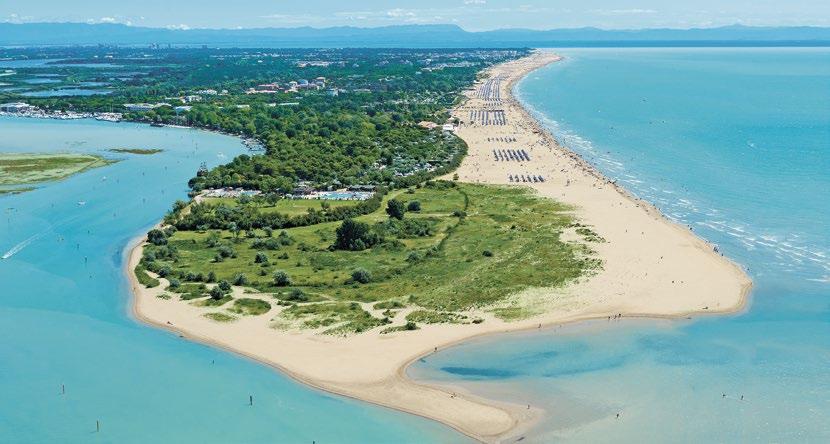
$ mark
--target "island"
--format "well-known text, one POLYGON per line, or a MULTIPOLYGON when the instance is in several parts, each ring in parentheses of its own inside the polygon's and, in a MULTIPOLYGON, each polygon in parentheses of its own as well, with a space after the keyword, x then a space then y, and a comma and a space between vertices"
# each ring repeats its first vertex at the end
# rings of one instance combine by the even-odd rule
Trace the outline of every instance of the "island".
POLYGON ((159 153, 163 151, 162 149, 158 149, 154 148, 150 149, 144 148, 114 148, 109 150, 110 152, 117 153, 122 153, 138 155, 150 155, 159 153))
POLYGON ((61 180, 84 171, 109 165, 117 161, 93 154, 53 153, 0 153, 0 194, 16 194, 22 192, 34 190, 33 185, 51 181, 61 180))

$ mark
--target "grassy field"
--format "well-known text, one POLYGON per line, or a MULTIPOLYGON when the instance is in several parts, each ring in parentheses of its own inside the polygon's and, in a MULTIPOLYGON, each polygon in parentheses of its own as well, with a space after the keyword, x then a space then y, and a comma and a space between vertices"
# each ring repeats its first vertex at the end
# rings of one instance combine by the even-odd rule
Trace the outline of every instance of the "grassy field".
POLYGON ((82 154, 4 154, 0 153, 0 185, 17 185, 34 184, 62 179, 89 169, 105 166, 115 162, 96 155, 82 154))
MULTIPOLYGON (((253 246, 261 243, 266 233, 257 231, 251 233, 255 238, 224 232, 179 231, 170 236, 167 246, 148 246, 144 255, 164 257, 170 246, 175 251, 173 258, 155 259, 157 265, 166 265, 173 274, 181 277, 214 274, 217 280, 238 281, 242 274, 247 286, 274 295, 275 302, 290 306, 279 314, 280 325, 307 328, 324 328, 328 334, 355 333, 388 324, 393 311, 406 307, 418 308, 406 318, 413 324, 442 323, 475 323, 483 321, 464 313, 472 309, 487 310, 504 319, 521 319, 534 313, 525 307, 511 306, 508 297, 528 288, 561 286, 602 266, 584 243, 567 243, 560 240, 560 234, 575 223, 568 208, 552 200, 536 197, 531 191, 521 188, 439 182, 435 185, 391 193, 386 197, 406 202, 419 201, 420 211, 408 211, 403 219, 420 227, 418 234, 400 232, 400 222, 391 222, 384 209, 355 219, 367 223, 385 239, 380 244, 364 251, 345 251, 332 249, 340 221, 290 229, 273 234, 278 249, 266 250, 253 246), (373 310, 386 310, 384 318, 374 317, 355 302, 375 303, 373 310), (287 275, 290 282, 277 286, 274 276, 278 270, 287 275), (363 273, 363 284, 352 278, 356 269, 363 273), (221 250, 227 256, 216 261, 221 250)), ((248 311, 240 307, 231 313, 244 314, 248 311)))
MULTIPOLYGON (((293 216, 307 214, 308 209, 321 210, 323 204, 325 203, 333 208, 355 205, 355 201, 337 200, 295 199, 281 199, 274 204, 253 200, 246 204, 254 207, 263 213, 279 213, 288 216, 293 216)), ((216 205, 223 204, 232 207, 240 205, 239 199, 233 198, 205 198, 203 202, 216 205)))

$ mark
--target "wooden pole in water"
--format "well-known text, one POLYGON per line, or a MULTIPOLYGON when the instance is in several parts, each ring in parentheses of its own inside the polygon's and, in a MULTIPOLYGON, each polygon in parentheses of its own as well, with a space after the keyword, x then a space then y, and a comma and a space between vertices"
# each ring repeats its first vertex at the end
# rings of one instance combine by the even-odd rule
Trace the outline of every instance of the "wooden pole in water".
POLYGON ((249 395, 249 405, 252 406, 253 404, 253 399, 252 395, 249 395))
POLYGON ((100 424, 99 420, 96 420, 96 432, 100 432, 100 424))
POLYGON ((63 383, 61 386, 61 394, 64 395, 65 393, 65 386, 63 383))

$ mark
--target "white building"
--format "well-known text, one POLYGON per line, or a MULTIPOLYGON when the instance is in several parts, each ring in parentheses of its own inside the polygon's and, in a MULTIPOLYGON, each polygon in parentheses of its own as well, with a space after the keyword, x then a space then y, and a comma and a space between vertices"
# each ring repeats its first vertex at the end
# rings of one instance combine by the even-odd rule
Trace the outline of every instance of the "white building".
POLYGON ((128 103, 123 105, 128 111, 135 112, 144 112, 148 111, 164 106, 171 106, 165 103, 160 103, 152 104, 144 103, 132 104, 128 103))

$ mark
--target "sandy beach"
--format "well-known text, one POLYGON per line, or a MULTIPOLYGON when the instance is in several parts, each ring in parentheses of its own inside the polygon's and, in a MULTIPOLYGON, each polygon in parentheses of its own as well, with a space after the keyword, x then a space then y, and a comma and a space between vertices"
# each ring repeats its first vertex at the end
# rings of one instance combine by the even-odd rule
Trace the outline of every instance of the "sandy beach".
MULTIPOLYGON (((460 181, 533 187, 539 194, 572 205, 578 219, 606 241, 592 246, 604 263, 599 273, 563 288, 535 288, 514 296, 543 314, 509 324, 483 312, 475 314, 486 322, 466 325, 433 324, 416 331, 379 335, 379 329, 343 338, 319 334, 315 331, 296 331, 273 328, 273 319, 280 306, 261 316, 245 316, 231 323, 216 322, 203 316, 207 309, 182 300, 160 298, 166 283, 149 290, 138 283, 132 271, 142 256, 143 237, 130 244, 125 268, 134 294, 132 308, 134 316, 142 322, 168 330, 187 340, 197 341, 237 353, 271 366, 297 380, 312 387, 440 421, 481 442, 497 442, 520 435, 546 414, 540 409, 490 400, 410 380, 405 373, 409 364, 435 351, 481 335, 556 326, 567 322, 612 317, 685 317, 736 312, 744 306, 752 283, 740 267, 718 254, 712 245, 697 237, 690 229, 667 220, 658 210, 615 186, 575 154, 559 146, 511 94, 514 83, 533 70, 560 60, 553 52, 537 52, 528 57, 490 68, 483 80, 467 93, 468 99, 452 113, 461 122, 456 133, 467 142, 470 151, 457 172, 460 181), (530 154, 530 162, 497 161, 493 149, 524 149, 530 154), (471 112, 497 111, 504 124, 488 125, 470 120, 471 112), (513 174, 543 175, 545 182, 513 183, 508 179, 513 174)), ((245 293, 245 297, 270 300, 270 295, 245 293)), ((409 311, 403 309, 393 321, 400 324, 409 311)), ((564 233, 565 239, 578 239, 574 233, 564 233)), ((374 313, 369 304, 362 307, 374 313)), ((244 290, 235 287, 238 296, 244 290)))

